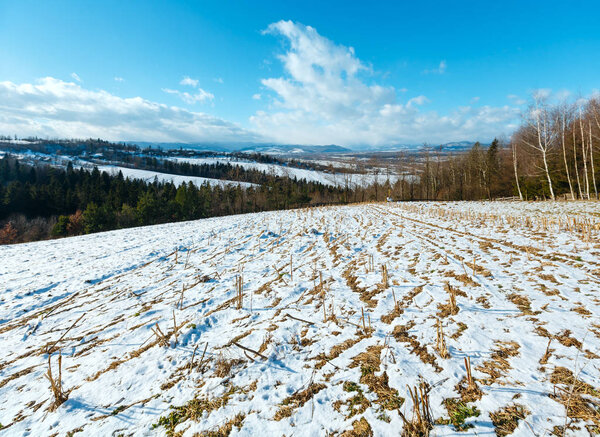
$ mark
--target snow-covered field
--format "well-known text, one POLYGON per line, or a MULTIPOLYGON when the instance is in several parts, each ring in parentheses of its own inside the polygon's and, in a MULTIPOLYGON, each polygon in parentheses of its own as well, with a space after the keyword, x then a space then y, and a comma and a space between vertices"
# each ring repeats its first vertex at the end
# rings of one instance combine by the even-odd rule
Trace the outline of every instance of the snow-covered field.
POLYGON ((393 184, 400 178, 395 174, 385 174, 384 169, 379 169, 380 174, 336 173, 331 173, 314 170, 304 169, 276 164, 263 163, 247 160, 237 159, 230 157, 210 157, 208 158, 173 158, 173 160, 180 162, 187 162, 198 165, 205 164, 229 164, 247 169, 257 170, 271 175, 295 178, 299 180, 304 179, 310 182, 317 182, 326 185, 344 187, 347 185, 352 188, 359 187, 365 187, 377 182, 381 184, 388 180, 393 184))
MULTIPOLYGON (((120 170, 125 178, 136 179, 140 179, 152 183, 155 178, 160 182, 172 182, 176 187, 191 182, 198 187, 208 183, 211 186, 220 186, 222 187, 230 185, 239 186, 246 188, 257 185, 251 183, 216 179, 193 176, 176 175, 140 169, 133 169, 124 167, 107 165, 97 165, 99 171, 117 175, 120 170)), ((87 167, 92 168, 92 166, 87 167)))
POLYGON ((315 435, 399 435, 413 419, 413 399, 408 390, 419 386, 429 403, 434 435, 464 435, 458 428, 480 435, 548 435, 554 432, 580 436, 598 432, 600 392, 600 203, 514 203, 474 202, 373 204, 244 215, 110 232, 59 240, 0 247, 0 420, 4 435, 174 435, 315 435), (65 402, 56 406, 47 376, 49 352, 53 379, 58 380, 60 355, 65 402), (470 359, 473 380, 468 383, 465 357, 470 359))
MULTIPOLYGON (((52 155, 28 151, 21 153, 10 153, 14 156, 25 162, 32 164, 42 162, 57 167, 65 169, 70 161, 76 169, 85 168, 91 171, 96 166, 99 170, 115 176, 120 170, 125 178, 134 179, 140 179, 151 183, 156 179, 161 183, 171 182, 177 186, 191 182, 198 187, 208 183, 211 186, 239 186, 245 188, 257 185, 251 183, 193 176, 176 175, 148 170, 136 169, 115 165, 100 165, 74 157, 62 155, 52 155)), ((4 156, 6 152, 0 150, 0 158, 4 156)))

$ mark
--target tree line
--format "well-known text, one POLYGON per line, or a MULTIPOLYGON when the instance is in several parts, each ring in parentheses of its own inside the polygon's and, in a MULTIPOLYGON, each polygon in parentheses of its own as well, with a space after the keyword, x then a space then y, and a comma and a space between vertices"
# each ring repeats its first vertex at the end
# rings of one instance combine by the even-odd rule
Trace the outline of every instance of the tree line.
POLYGON ((7 154, 0 161, 0 243, 4 244, 103 231, 138 226, 234 214, 302 207, 312 205, 339 203, 345 198, 344 189, 303 180, 297 181, 285 177, 269 176, 263 185, 244 188, 236 184, 210 186, 207 182, 199 187, 191 183, 183 184, 178 187, 170 182, 147 182, 137 179, 124 178, 121 172, 113 175, 98 170, 74 169, 71 163, 66 169, 43 165, 27 165, 7 154))
MULTIPOLYGON (((551 104, 546 97, 538 93, 524 113, 521 124, 509 140, 494 139, 488 147, 476 142, 468 151, 448 152, 441 147, 423 149, 417 153, 397 154, 388 172, 396 176, 391 180, 387 174, 379 174, 369 186, 344 184, 336 187, 278 176, 229 164, 193 164, 140 154, 136 146, 124 145, 121 151, 112 143, 93 140, 72 147, 87 147, 87 151, 110 150, 130 165, 168 173, 252 182, 258 185, 244 189, 236 184, 218 186, 185 184, 178 187, 171 183, 146 182, 94 170, 76 169, 70 164, 64 169, 39 164, 27 166, 7 153, 0 161, 0 244, 35 240, 137 226, 233 214, 320 205, 385 200, 476 200, 515 197, 525 200, 568 198, 573 199, 598 199, 597 170, 600 166, 600 154, 597 149, 600 141, 600 97, 569 103, 551 104)), ((49 145, 38 144, 47 154, 49 145)), ((375 162, 374 169, 386 163, 375 162)))
POLYGON ((548 97, 540 93, 533 96, 533 101, 524 116, 522 124, 514 134, 511 143, 512 159, 516 190, 520 198, 527 198, 527 186, 523 187, 523 182, 527 183, 528 179, 537 178, 538 188, 546 198, 554 199, 560 195, 566 195, 572 199, 598 199, 598 191, 596 177, 596 170, 599 166, 599 155, 596 150, 600 141, 600 97, 581 99, 571 103, 565 102, 553 104, 549 102, 548 97))
POLYGON ((399 157, 404 176, 392 187, 393 198, 401 200, 477 200, 516 196, 522 200, 538 200, 563 198, 574 199, 598 199, 598 178, 597 172, 600 167, 600 154, 597 147, 600 142, 600 96, 574 102, 551 103, 547 97, 538 92, 523 114, 521 123, 508 141, 495 139, 487 148, 476 142, 469 151, 450 154, 439 148, 425 148, 421 154, 399 157))

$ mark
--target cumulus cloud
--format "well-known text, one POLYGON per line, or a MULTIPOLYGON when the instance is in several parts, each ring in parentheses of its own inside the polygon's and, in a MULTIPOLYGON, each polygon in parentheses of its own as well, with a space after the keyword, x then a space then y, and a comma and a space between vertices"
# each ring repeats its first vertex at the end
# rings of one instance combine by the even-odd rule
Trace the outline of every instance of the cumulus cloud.
POLYGON ((124 140, 182 142, 220 141, 261 141, 263 138, 232 123, 201 112, 194 112, 181 108, 158 103, 138 97, 123 98, 102 90, 88 90, 75 83, 48 77, 33 83, 23 83, 19 84, 8 81, 0 82, 0 132, 5 134, 32 135, 44 137, 98 137, 110 140, 124 140))
POLYGON ((161 89, 168 94, 172 94, 177 96, 186 103, 193 104, 198 102, 202 103, 214 99, 214 95, 198 87, 194 93, 182 92, 182 91, 165 88, 161 89))
MULTIPOLYGON (((280 21, 269 25, 264 34, 281 36, 286 44, 286 50, 278 56, 284 67, 284 77, 264 78, 261 82, 272 98, 270 109, 256 112, 250 119, 260 134, 273 137, 275 141, 290 143, 358 145, 380 145, 385 144, 456 141, 466 139, 479 139, 486 140, 515 127, 512 123, 517 118, 518 110, 508 105, 500 107, 483 106, 476 108, 468 106, 458 108, 446 114, 423 110, 423 106, 430 100, 424 95, 408 98, 403 102, 399 100, 397 93, 405 90, 373 83, 374 73, 356 55, 353 48, 337 44, 319 34, 315 28, 290 21, 280 21)), ((443 73, 447 66, 443 60, 437 70, 443 73)))
POLYGON ((253 94, 252 99, 256 100, 260 100, 261 98, 261 94, 259 93, 255 93, 257 94, 253 94))
POLYGON ((190 86, 195 87, 197 86, 199 82, 197 79, 193 79, 188 76, 186 76, 180 81, 180 85, 190 86))

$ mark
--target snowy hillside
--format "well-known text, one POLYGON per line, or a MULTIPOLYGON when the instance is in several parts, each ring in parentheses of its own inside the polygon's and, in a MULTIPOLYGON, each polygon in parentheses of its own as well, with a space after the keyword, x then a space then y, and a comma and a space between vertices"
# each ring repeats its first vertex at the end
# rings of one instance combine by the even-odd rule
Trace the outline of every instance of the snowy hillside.
MULTIPOLYGON (((27 151, 23 153, 10 153, 14 156, 18 158, 23 162, 33 165, 42 162, 65 170, 70 162, 76 169, 84 168, 90 171, 96 166, 99 170, 115 176, 120 170, 125 178, 134 179, 139 179, 151 183, 156 179, 161 183, 171 182, 176 186, 190 182, 200 188, 204 183, 213 186, 239 186, 245 188, 257 185, 250 183, 193 176, 177 175, 148 170, 138 169, 115 165, 102 165, 74 157, 62 155, 52 155, 27 151)), ((0 150, 0 158, 7 153, 0 150)))
MULTIPOLYGON (((395 183, 400 177, 394 173, 386 174, 384 169, 378 169, 381 174, 337 173, 329 173, 322 171, 304 169, 277 164, 254 162, 256 161, 236 159, 230 156, 222 157, 194 158, 173 158, 178 162, 188 162, 191 164, 229 164, 246 169, 250 169, 260 171, 272 175, 299 179, 304 179, 310 182, 317 182, 325 185, 342 187, 349 186, 350 188, 361 187, 366 187, 377 182, 381 184, 389 180, 391 184, 395 183)), ((320 165, 322 162, 317 161, 320 165)))
POLYGON ((140 228, 0 248, 0 343, 4 352, 0 360, 0 435, 266 435, 397 435, 412 426, 432 426, 432 435, 456 435, 459 429, 480 435, 548 435, 553 432, 579 436, 598 431, 600 424, 600 207, 598 203, 472 203, 373 204, 254 214, 140 228), (415 398, 421 405, 421 424, 414 413, 415 398))
MULTIPOLYGON (((172 182, 176 187, 182 184, 191 182, 199 188, 204 184, 208 184, 212 186, 225 186, 230 185, 239 186, 245 188, 259 185, 245 182, 224 180, 194 176, 178 175, 171 174, 139 169, 135 169, 124 167, 108 165, 98 165, 99 170, 116 176, 120 170, 125 178, 136 179, 140 179, 151 183, 156 179, 160 182, 172 182)), ((87 168, 93 168, 91 165, 87 168)))

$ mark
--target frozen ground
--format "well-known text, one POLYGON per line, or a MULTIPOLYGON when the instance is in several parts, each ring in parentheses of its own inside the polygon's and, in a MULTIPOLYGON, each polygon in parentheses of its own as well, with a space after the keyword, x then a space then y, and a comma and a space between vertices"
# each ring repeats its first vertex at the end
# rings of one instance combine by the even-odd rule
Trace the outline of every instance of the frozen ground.
POLYGON ((186 436, 218 430, 223 435, 370 435, 397 435, 413 417, 413 403, 407 387, 420 386, 428 395, 435 435, 549 435, 553 432, 584 436, 598 431, 600 386, 600 218, 599 203, 472 203, 372 204, 244 215, 133 229, 0 248, 0 407, 1 435, 159 435, 181 433, 186 436), (69 399, 56 406, 46 375, 50 352, 53 378, 59 377, 58 358, 62 357, 62 386, 69 399), (470 359, 474 383, 467 382, 465 357, 470 359), (239 287, 244 291, 240 309, 236 295, 239 287), (440 345, 438 322, 442 328, 445 345, 440 345))
POLYGON ((184 161, 193 164, 214 164, 216 163, 229 164, 247 169, 251 169, 256 170, 277 176, 282 176, 299 179, 304 179, 310 182, 317 182, 326 185, 344 187, 347 185, 353 188, 359 186, 365 187, 371 185, 376 182, 383 183, 388 179, 392 185, 398 180, 399 176, 395 174, 386 174, 384 169, 378 169, 381 174, 335 173, 330 173, 314 170, 304 169, 276 164, 264 163, 227 157, 211 157, 207 158, 172 158, 180 162, 184 161))
MULTIPOLYGON (((136 179, 140 179, 151 183, 156 179, 160 182, 171 182, 176 186, 190 182, 199 187, 205 184, 222 187, 232 185, 246 188, 258 185, 250 183, 193 176, 177 175, 141 169, 136 169, 114 165, 98 165, 91 162, 73 157, 61 155, 52 155, 28 151, 23 153, 10 153, 27 163, 33 164, 41 162, 57 167, 65 169, 70 161, 77 169, 84 167, 90 171, 96 166, 102 172, 106 172, 115 176, 120 170, 125 178, 136 179)), ((0 151, 0 158, 7 152, 0 151)))
POLYGON ((176 186, 190 182, 200 188, 203 184, 208 184, 212 186, 220 186, 222 187, 230 185, 239 186, 245 188, 259 185, 245 182, 224 180, 194 176, 176 175, 147 170, 137 169, 108 165, 97 165, 99 171, 117 175, 120 170, 125 178, 136 179, 140 179, 152 183, 155 178, 160 182, 171 182, 176 186))

